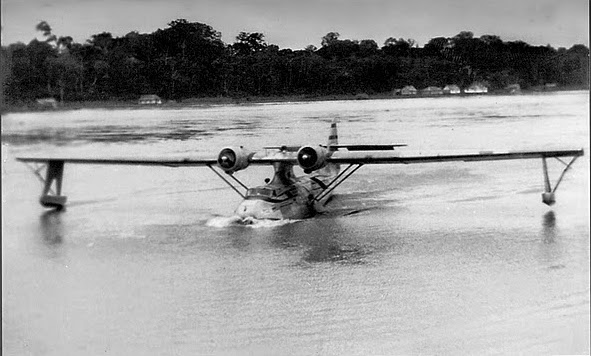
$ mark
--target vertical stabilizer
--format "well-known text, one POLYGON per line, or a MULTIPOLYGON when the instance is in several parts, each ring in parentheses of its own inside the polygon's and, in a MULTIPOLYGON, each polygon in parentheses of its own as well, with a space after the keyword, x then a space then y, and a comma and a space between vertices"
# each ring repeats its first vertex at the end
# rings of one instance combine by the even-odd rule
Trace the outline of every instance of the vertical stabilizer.
MULTIPOLYGON (((338 139, 337 124, 337 120, 338 119, 334 118, 331 123, 327 144, 328 155, 330 156, 333 153, 338 150, 338 139)), ((329 163, 323 168, 318 171, 319 176, 320 175, 333 177, 338 174, 340 170, 340 164, 329 163)))
POLYGON ((331 124, 329 134, 327 145, 327 147, 329 151, 335 151, 338 149, 334 146, 338 145, 337 121, 337 120, 338 119, 334 118, 331 124))

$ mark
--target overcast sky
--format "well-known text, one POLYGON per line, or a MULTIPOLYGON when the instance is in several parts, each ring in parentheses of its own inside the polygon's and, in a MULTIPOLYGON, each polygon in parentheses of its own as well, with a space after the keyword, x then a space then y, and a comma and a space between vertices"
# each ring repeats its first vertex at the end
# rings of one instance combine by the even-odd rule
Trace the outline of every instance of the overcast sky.
POLYGON ((504 41, 521 40, 533 45, 551 45, 556 48, 567 47, 580 43, 589 46, 589 0, 352 0, 98 0, 1 0, 2 45, 20 41, 26 43, 40 35, 34 28, 42 19, 48 22, 57 36, 72 36, 76 42, 83 43, 94 34, 110 32, 117 37, 132 31, 150 33, 176 19, 183 18, 191 22, 202 22, 222 33, 222 40, 227 43, 233 43, 238 32, 262 32, 267 42, 283 48, 301 49, 311 44, 320 47, 321 38, 329 32, 339 32, 342 39, 373 39, 381 46, 388 37, 413 38, 422 46, 435 36, 451 37, 464 30, 472 31, 478 37, 485 34, 499 35, 504 41))

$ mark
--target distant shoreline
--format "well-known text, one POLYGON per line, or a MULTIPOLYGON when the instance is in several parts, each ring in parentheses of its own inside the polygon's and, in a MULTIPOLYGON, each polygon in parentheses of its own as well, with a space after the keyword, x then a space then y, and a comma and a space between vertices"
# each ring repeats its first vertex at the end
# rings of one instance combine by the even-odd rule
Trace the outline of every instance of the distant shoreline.
POLYGON ((589 87, 561 87, 550 90, 522 90, 517 94, 504 91, 491 92, 483 94, 468 94, 418 95, 394 95, 390 93, 369 94, 361 93, 357 94, 313 95, 272 96, 268 97, 261 96, 231 97, 205 97, 184 99, 178 101, 170 100, 158 105, 141 105, 135 100, 111 100, 85 101, 58 103, 56 107, 39 105, 33 102, 20 105, 4 105, 1 110, 2 114, 11 113, 54 111, 68 111, 84 109, 173 109, 191 107, 207 107, 217 105, 242 105, 295 102, 335 101, 348 100, 377 100, 390 99, 439 98, 485 96, 507 96, 544 94, 556 92, 577 91, 589 91, 589 87))

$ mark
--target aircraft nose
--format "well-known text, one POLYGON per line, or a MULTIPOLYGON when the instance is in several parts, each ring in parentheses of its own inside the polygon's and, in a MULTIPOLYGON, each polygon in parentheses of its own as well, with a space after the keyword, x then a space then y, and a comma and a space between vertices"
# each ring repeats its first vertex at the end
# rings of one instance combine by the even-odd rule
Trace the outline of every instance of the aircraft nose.
POLYGON ((258 219, 282 219, 282 215, 279 209, 275 207, 272 203, 261 200, 247 199, 240 204, 236 210, 237 215, 242 218, 250 217, 258 219))

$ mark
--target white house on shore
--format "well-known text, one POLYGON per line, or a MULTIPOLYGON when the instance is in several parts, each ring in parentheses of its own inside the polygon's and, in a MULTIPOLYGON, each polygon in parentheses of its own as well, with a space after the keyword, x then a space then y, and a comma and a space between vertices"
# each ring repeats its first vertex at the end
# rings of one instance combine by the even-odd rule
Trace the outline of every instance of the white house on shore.
POLYGON ((464 89, 464 93, 469 94, 481 94, 488 93, 488 89, 485 85, 481 83, 475 82, 468 87, 464 89))
POLYGON ((544 84, 544 90, 554 90, 558 87, 557 83, 548 83, 544 84))
POLYGON ((521 88, 519 84, 517 83, 512 83, 514 84, 510 84, 505 87, 505 91, 511 94, 520 94, 521 92, 521 88))
POLYGON ((452 85, 446 85, 443 89, 443 93, 445 94, 449 94, 453 95, 457 94, 461 94, 461 90, 459 86, 454 84, 450 84, 452 85))
POLYGON ((55 109, 58 107, 58 103, 55 98, 40 98, 36 100, 36 103, 41 107, 51 107, 55 109))
POLYGON ((441 95, 443 94, 443 90, 439 87, 435 86, 429 86, 421 90, 421 94, 423 95, 432 96, 437 95, 441 95))
POLYGON ((138 103, 138 104, 143 105, 158 105, 162 104, 162 102, 161 98, 156 95, 151 94, 153 95, 143 95, 139 98, 138 103))
POLYGON ((413 86, 411 85, 403 87, 400 91, 400 94, 403 95, 416 95, 417 93, 417 89, 413 86))

